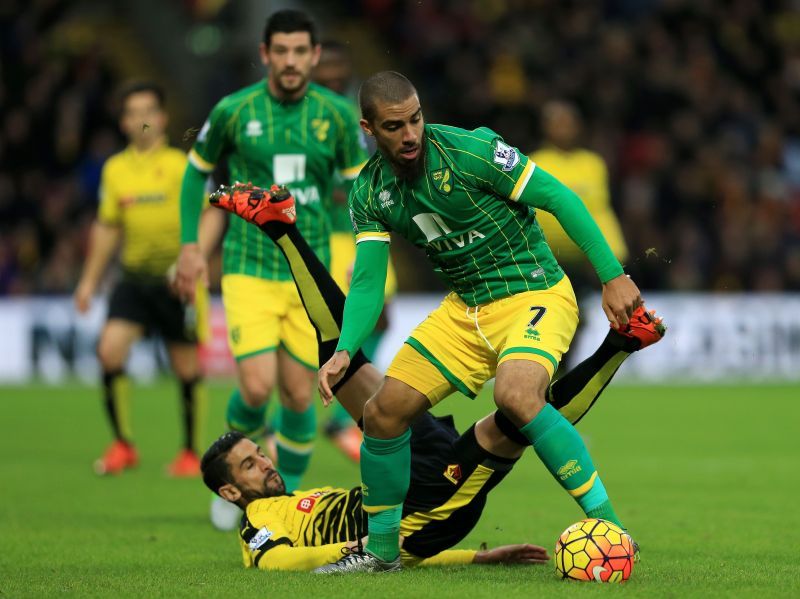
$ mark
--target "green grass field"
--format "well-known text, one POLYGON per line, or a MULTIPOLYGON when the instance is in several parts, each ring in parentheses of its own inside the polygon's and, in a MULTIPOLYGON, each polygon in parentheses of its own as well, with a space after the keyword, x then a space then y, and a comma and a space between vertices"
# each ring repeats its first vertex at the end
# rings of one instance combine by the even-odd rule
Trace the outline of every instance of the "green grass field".
MULTIPOLYGON (((178 441, 178 403, 172 382, 135 388, 134 423, 142 462, 138 470, 113 479, 96 478, 90 466, 109 439, 97 389, 77 385, 0 387, 0 597, 75 595, 79 596, 192 597, 298 596, 313 597, 532 597, 608 593, 647 597, 728 596, 800 596, 800 518, 797 507, 800 490, 800 388, 793 386, 669 387, 611 387, 580 426, 619 513, 641 544, 643 558, 628 584, 620 586, 562 582, 554 577, 552 565, 528 567, 467 567, 407 571, 395 576, 319 577, 302 573, 271 573, 243 570, 235 535, 215 532, 206 519, 210 496, 199 481, 171 480, 162 475, 164 466, 174 455, 178 441)), ((558 487, 531 452, 493 494, 481 523, 462 545, 468 547, 530 541, 552 548, 560 531, 582 517, 576 505, 558 487)), ((359 471, 321 440, 304 486, 357 484, 359 471)), ((457 396, 446 401, 439 411, 453 411, 461 428, 489 410, 492 402, 486 394, 473 402, 457 396)), ((208 440, 220 431, 228 386, 213 385, 208 440)))

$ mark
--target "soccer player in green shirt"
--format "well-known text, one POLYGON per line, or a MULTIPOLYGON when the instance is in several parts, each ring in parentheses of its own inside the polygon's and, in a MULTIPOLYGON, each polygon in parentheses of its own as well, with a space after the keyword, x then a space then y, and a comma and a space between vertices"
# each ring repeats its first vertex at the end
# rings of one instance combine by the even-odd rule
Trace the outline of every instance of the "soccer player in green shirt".
MULTIPOLYGON (((276 182, 288 186, 297 201, 297 225, 323 263, 329 264, 330 205, 334 173, 350 184, 367 159, 356 117, 345 98, 309 81, 312 69, 319 59, 320 49, 314 24, 305 13, 285 9, 269 16, 260 48, 261 61, 269 70, 266 78, 221 99, 212 110, 190 153, 181 195, 181 249, 175 282, 183 297, 192 298, 194 281, 207 276, 206 260, 198 246, 198 225, 206 177, 223 161, 232 181, 247 181, 266 186, 276 182)), ((284 410, 276 436, 280 471, 290 490, 297 487, 309 460, 317 428, 312 400, 317 359, 316 335, 307 317, 285 261, 277 247, 251 224, 238 219, 231 222, 224 239, 222 290, 230 347, 236 360, 239 386, 230 399, 227 411, 228 426, 255 438, 264 430, 266 403, 276 384, 284 410)))
POLYGON ((579 311, 572 288, 545 241, 534 216, 537 208, 551 212, 591 261, 603 286, 602 306, 612 326, 624 326, 642 300, 637 286, 628 278, 579 198, 488 128, 468 130, 439 125, 425 125, 416 88, 403 76, 394 72, 381 72, 366 80, 360 89, 361 127, 376 140, 378 150, 356 179, 349 200, 358 245, 354 273, 336 354, 319 369, 319 388, 324 402, 332 401, 332 388, 346 372, 351 358, 373 327, 381 306, 391 230, 422 248, 452 291, 438 308, 415 329, 390 366, 380 391, 365 404, 361 466, 364 510, 368 512, 369 536, 366 559, 346 556, 323 572, 388 571, 400 569, 398 537, 402 505, 410 482, 409 422, 455 390, 474 398, 486 381, 495 376, 494 398, 500 412, 526 437, 548 470, 589 516, 620 523, 583 441, 568 420, 546 402, 546 389, 576 329, 579 311))

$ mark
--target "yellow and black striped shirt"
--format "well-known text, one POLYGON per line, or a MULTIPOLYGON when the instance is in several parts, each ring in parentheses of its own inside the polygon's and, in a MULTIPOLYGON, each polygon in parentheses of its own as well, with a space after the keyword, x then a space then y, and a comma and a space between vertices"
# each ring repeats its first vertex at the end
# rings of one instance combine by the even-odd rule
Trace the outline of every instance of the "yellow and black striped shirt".
POLYGON ((356 540, 366 535, 366 521, 361 508, 361 491, 359 487, 349 490, 330 487, 321 487, 283 496, 255 500, 247 506, 240 531, 240 541, 245 566, 266 569, 283 569, 306 570, 335 561, 343 555, 342 550, 347 542, 356 540))
MULTIPOLYGON (((366 513, 362 509, 361 489, 357 487, 352 489, 321 487, 283 496, 255 500, 248 505, 242 519, 239 537, 244 565, 266 570, 309 570, 337 560, 344 555, 344 549, 347 544, 367 535, 366 513)), ((466 550, 451 550, 423 560, 403 552, 403 564, 419 566, 454 565, 472 563, 476 551, 466 550)))

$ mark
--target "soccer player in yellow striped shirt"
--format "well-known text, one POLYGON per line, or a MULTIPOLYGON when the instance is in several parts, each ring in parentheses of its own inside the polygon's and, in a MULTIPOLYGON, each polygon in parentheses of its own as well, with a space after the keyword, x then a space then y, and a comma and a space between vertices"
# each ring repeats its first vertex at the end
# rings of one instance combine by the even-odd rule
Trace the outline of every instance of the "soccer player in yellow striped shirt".
MULTIPOLYGON (((362 508, 360 487, 348 489, 327 486, 288 493, 282 478, 271 461, 254 442, 238 432, 229 432, 219 438, 206 453, 203 460, 204 479, 208 487, 245 510, 240 526, 239 537, 244 566, 273 570, 310 570, 335 561, 345 552, 358 552, 366 531, 366 515, 362 508)), ((450 550, 471 531, 481 512, 488 492, 510 470, 512 461, 501 464, 503 472, 497 472, 474 460, 462 463, 465 469, 452 472, 459 477, 450 482, 437 470, 425 472, 441 479, 438 486, 452 498, 444 503, 432 491, 433 486, 420 484, 416 489, 426 494, 410 493, 409 501, 420 500, 417 511, 410 510, 404 522, 404 560, 407 565, 452 565, 474 563, 542 563, 550 559, 544 547, 527 544, 501 546, 491 550, 450 550), (459 489, 456 485, 463 477, 466 482, 459 489)), ((458 439, 451 421, 440 421, 427 414, 415 428, 419 449, 440 450, 457 445, 458 439)))
POLYGON ((115 474, 137 465, 138 459, 129 422, 129 386, 125 371, 125 363, 132 344, 146 333, 156 332, 164 338, 173 369, 179 381, 185 437, 183 448, 168 469, 175 476, 199 475, 198 439, 201 435, 199 420, 204 408, 204 393, 197 353, 198 340, 204 339, 208 296, 200 292, 195 308, 187 308, 168 288, 167 271, 177 258, 179 250, 179 193, 187 159, 183 152, 167 144, 165 133, 167 123, 163 89, 149 82, 129 86, 123 93, 120 126, 130 143, 125 150, 109 158, 102 170, 98 215, 92 229, 90 247, 81 279, 74 295, 77 310, 87 312, 102 275, 118 247, 122 247, 122 275, 109 300, 108 317, 101 334, 97 352, 103 371, 105 404, 115 440, 95 466, 98 474, 115 474))

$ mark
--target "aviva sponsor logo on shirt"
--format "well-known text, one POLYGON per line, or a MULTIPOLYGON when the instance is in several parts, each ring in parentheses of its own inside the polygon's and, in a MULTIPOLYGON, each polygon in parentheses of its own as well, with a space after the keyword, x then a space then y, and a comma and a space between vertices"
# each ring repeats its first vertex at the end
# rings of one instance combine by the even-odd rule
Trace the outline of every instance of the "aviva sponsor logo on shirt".
POLYGON ((299 187, 289 187, 290 192, 296 200, 298 204, 303 205, 318 203, 320 202, 320 194, 318 188, 312 185, 313 186, 299 187))
POLYGON ((296 153, 294 154, 277 154, 273 156, 273 174, 274 182, 279 185, 286 185, 299 205, 306 205, 319 203, 321 199, 318 187, 314 185, 301 186, 297 185, 306 179, 307 155, 296 153))
POLYGON ((443 251, 452 250, 458 248, 463 248, 475 242, 476 240, 485 238, 485 235, 476 230, 471 230, 467 232, 463 232, 457 235, 453 235, 453 232, 439 215, 435 213, 422 213, 414 216, 413 220, 426 237, 427 242, 438 251, 443 251))

